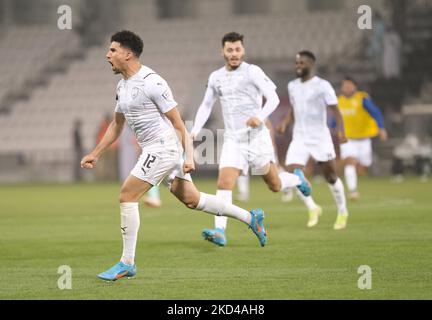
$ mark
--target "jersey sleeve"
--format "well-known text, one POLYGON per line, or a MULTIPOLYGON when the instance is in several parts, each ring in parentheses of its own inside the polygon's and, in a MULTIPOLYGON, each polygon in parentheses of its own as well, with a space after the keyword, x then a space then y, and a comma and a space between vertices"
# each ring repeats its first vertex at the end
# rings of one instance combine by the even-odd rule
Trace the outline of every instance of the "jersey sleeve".
POLYGON ((323 84, 323 91, 325 103, 328 105, 336 105, 338 104, 338 100, 334 89, 328 81, 324 81, 323 84))
POLYGON ((210 116, 213 107, 216 100, 216 94, 214 88, 212 79, 213 78, 211 74, 207 83, 206 90, 202 103, 199 107, 195 118, 194 125, 191 131, 192 134, 197 135, 201 130, 207 121, 210 116))
POLYGON ((255 65, 251 65, 249 73, 251 80, 253 83, 264 95, 270 91, 274 91, 277 87, 273 82, 264 72, 260 67, 255 65))
POLYGON ((177 102, 175 101, 171 90, 167 82, 161 77, 157 75, 152 75, 149 80, 148 84, 145 87, 145 91, 148 96, 162 113, 165 113, 177 106, 177 102))
POLYGON ((363 98, 363 106, 366 110, 376 122, 378 126, 380 129, 384 129, 384 119, 380 109, 374 103, 370 97, 367 97, 363 98))

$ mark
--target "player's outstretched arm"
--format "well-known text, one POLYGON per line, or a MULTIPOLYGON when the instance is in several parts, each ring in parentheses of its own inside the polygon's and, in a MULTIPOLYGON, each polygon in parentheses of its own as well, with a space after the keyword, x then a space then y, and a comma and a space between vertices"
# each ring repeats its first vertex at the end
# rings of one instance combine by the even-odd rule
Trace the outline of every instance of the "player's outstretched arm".
POLYGON ((365 109, 371 116, 376 122, 379 128, 379 136, 381 140, 381 141, 385 141, 388 139, 388 135, 386 130, 384 126, 384 118, 382 113, 378 106, 376 106, 372 100, 372 99, 368 98, 364 98, 363 101, 363 106, 365 109))
POLYGON ((193 156, 193 142, 190 136, 178 111, 177 107, 173 108, 164 114, 169 119, 181 141, 186 156, 183 167, 184 173, 188 173, 195 170, 195 166, 193 156))
POLYGON ((347 137, 346 139, 344 124, 342 115, 337 105, 329 105, 329 107, 332 111, 335 118, 338 130, 338 133, 339 143, 346 143, 347 141, 347 137))
POLYGON ((102 139, 94 149, 92 152, 82 158, 81 163, 82 168, 90 169, 94 167, 98 159, 108 147, 117 140, 121 133, 124 125, 125 119, 124 114, 116 112, 113 120, 110 124, 102 139))

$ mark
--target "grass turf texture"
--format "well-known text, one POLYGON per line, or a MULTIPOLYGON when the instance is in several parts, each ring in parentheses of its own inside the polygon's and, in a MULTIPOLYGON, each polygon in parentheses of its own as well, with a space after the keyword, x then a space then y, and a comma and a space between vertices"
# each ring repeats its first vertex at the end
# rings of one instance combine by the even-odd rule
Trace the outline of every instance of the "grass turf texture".
MULTIPOLYGON (((130 280, 122 279, 111 284, 100 280, 95 276, 118 261, 122 244, 119 226, 120 218, 117 200, 120 184, 44 185, 0 186, 0 299, 430 299, 432 291, 432 202, 431 198, 432 182, 422 183, 413 178, 401 184, 393 184, 387 179, 364 179, 360 181, 361 200, 355 203, 349 202, 350 219, 346 231, 333 231, 332 227, 336 217, 336 210, 327 184, 313 184, 314 199, 323 206, 324 212, 318 225, 312 229, 306 229, 307 214, 303 204, 297 199, 290 203, 281 203, 279 194, 270 193, 261 180, 251 179, 251 202, 241 205, 248 209, 258 207, 265 209, 269 241, 267 247, 261 248, 256 237, 241 222, 230 220, 227 231, 228 247, 219 248, 201 238, 201 229, 213 226, 213 216, 187 209, 162 187, 163 208, 151 209, 141 205, 141 226, 137 251, 138 276, 130 280), (61 264, 72 267, 72 290, 59 290, 56 283, 61 275, 56 272, 61 264), (372 270, 372 290, 361 290, 356 286, 360 276, 357 272, 359 265, 369 265, 372 270)), ((195 180, 201 191, 215 193, 215 180, 195 180)))

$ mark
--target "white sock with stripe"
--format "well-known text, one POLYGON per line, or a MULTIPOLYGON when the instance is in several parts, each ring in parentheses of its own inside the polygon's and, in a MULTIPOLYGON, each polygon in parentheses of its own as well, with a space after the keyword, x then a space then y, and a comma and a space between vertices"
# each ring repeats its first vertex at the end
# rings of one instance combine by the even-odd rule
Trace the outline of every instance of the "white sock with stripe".
POLYGON ((344 185, 339 177, 334 184, 328 184, 329 187, 332 193, 332 194, 337 206, 339 215, 340 214, 348 214, 348 212, 346 206, 346 201, 344 189, 344 185))
POLYGON ((201 192, 200 195, 200 199, 196 209, 202 211, 216 215, 221 216, 234 218, 245 223, 245 224, 250 225, 251 221, 251 216, 250 212, 237 206, 227 202, 222 201, 219 197, 201 192))
MULTIPOLYGON (((230 190, 217 190, 216 197, 222 201, 226 203, 232 204, 232 191, 230 190)), ((228 218, 225 216, 215 216, 215 228, 226 230, 228 218)))
POLYGON ((121 260, 124 264, 133 265, 134 261, 136 248, 137 238, 140 222, 139 209, 138 202, 126 202, 120 203, 121 217, 121 229, 123 241, 123 251, 122 255, 121 260))

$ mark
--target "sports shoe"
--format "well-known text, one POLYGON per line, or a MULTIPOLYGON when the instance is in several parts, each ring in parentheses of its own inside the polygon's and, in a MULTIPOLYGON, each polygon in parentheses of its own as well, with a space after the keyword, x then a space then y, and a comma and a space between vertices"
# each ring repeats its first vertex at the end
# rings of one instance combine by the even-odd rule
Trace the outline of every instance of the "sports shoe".
POLYGON ((251 216, 251 222, 250 226, 249 226, 258 238, 259 241, 261 246, 263 247, 266 245, 267 239, 266 232, 263 221, 264 219, 264 212, 260 209, 250 210, 251 216))
POLYGON ((304 196, 309 196, 311 193, 311 185, 307 179, 305 177, 302 170, 298 168, 294 169, 293 173, 299 177, 301 181, 301 185, 297 185, 297 187, 304 196))
POLYGON ((309 215, 309 219, 307 225, 307 227, 313 227, 318 224, 319 217, 322 213, 322 207, 318 205, 313 209, 309 210, 308 215, 309 215))
POLYGON ((337 217, 337 219, 334 225, 334 230, 340 230, 346 228, 348 216, 348 213, 339 213, 337 217))
POLYGON ((202 233, 203 238, 219 246, 224 246, 228 243, 227 242, 224 229, 218 228, 214 228, 216 229, 204 229, 202 233))
POLYGON ((111 268, 106 271, 99 274, 98 277, 101 279, 108 281, 115 281, 123 277, 128 277, 128 278, 132 277, 136 275, 136 265, 127 265, 121 262, 119 262, 111 268))

